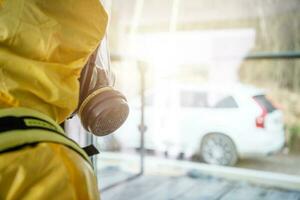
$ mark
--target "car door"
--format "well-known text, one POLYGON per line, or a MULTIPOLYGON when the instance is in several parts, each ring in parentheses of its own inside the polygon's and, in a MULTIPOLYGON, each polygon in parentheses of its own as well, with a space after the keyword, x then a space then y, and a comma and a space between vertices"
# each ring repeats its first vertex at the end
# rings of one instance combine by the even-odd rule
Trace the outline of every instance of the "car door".
POLYGON ((211 111, 210 111, 209 115, 208 124, 210 131, 220 132, 225 134, 229 136, 233 139, 235 139, 243 129, 245 126, 243 125, 244 121, 244 116, 242 115, 242 111, 240 106, 235 96, 229 94, 223 93, 215 93, 216 97, 212 103, 211 111))
POLYGON ((208 102, 208 95, 207 91, 198 90, 194 90, 190 89, 191 90, 184 89, 179 92, 179 110, 178 114, 180 115, 180 131, 179 131, 181 139, 181 147, 185 153, 190 154, 194 152, 198 148, 200 144, 200 139, 203 135, 205 131, 204 131, 207 127, 208 122, 207 117, 209 114, 210 110, 208 102))

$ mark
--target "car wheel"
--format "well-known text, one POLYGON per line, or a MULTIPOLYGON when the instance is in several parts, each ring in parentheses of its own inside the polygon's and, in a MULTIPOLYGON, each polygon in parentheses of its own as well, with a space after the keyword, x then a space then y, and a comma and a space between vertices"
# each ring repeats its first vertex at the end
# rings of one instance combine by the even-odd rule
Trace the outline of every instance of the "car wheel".
POLYGON ((238 157, 235 145, 231 139, 227 136, 223 134, 219 133, 210 133, 205 136, 202 140, 200 153, 204 162, 208 163, 209 164, 214 164, 218 165, 231 166, 235 165, 238 159, 238 157))

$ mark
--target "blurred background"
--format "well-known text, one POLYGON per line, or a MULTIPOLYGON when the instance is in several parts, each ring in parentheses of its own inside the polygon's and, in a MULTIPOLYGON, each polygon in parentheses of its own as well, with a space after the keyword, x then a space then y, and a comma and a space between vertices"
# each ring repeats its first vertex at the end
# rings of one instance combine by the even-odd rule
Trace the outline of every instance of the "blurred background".
POLYGON ((130 106, 130 114, 124 125, 113 134, 102 138, 82 137, 84 131, 76 118, 66 124, 75 140, 93 142, 100 150, 100 155, 94 157, 99 175, 104 177, 102 186, 108 186, 147 169, 149 174, 174 175, 182 173, 182 168, 178 169, 178 163, 190 163, 208 166, 230 166, 236 168, 249 169, 291 175, 300 175, 300 59, 300 0, 224 0, 128 0, 124 1, 104 0, 104 4, 109 14, 108 45, 110 50, 111 66, 116 75, 116 87, 126 95, 130 106), (113 178, 109 170, 121 170, 123 174, 113 178), (167 168, 163 163, 168 163, 167 168))

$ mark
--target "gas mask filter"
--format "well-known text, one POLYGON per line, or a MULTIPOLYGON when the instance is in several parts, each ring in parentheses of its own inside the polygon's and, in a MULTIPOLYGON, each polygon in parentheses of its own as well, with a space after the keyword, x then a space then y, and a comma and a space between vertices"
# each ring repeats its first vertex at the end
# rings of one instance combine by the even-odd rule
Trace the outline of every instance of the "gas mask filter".
POLYGON ((77 114, 78 114, 82 124, 85 129, 97 136, 103 136, 111 133, 118 129, 124 122, 127 118, 129 113, 129 108, 125 96, 115 89, 113 88, 114 84, 114 77, 110 71, 110 69, 106 69, 101 60, 97 60, 97 55, 98 51, 96 50, 91 56, 89 60, 83 69, 81 73, 80 80, 80 94, 79 105, 77 109, 77 114))

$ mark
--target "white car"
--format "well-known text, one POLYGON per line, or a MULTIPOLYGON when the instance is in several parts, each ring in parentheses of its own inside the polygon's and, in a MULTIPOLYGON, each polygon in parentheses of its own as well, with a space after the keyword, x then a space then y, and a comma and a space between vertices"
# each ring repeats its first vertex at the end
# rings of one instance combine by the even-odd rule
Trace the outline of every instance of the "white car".
MULTIPOLYGON (((281 150, 285 142, 283 118, 283 114, 267 99, 264 91, 254 87, 240 84, 233 87, 189 86, 176 85, 172 84, 172 86, 161 86, 145 94, 145 122, 147 129, 145 136, 145 145, 146 149, 151 149, 155 151, 165 152, 171 155, 184 155, 189 157, 196 153, 201 155, 202 159, 206 162, 211 164, 226 165, 234 165, 239 158, 258 155, 267 155, 281 150)), ((140 136, 138 128, 140 121, 140 104, 137 99, 131 102, 131 108, 129 118, 126 122, 114 135, 123 148, 140 148, 140 136)))

